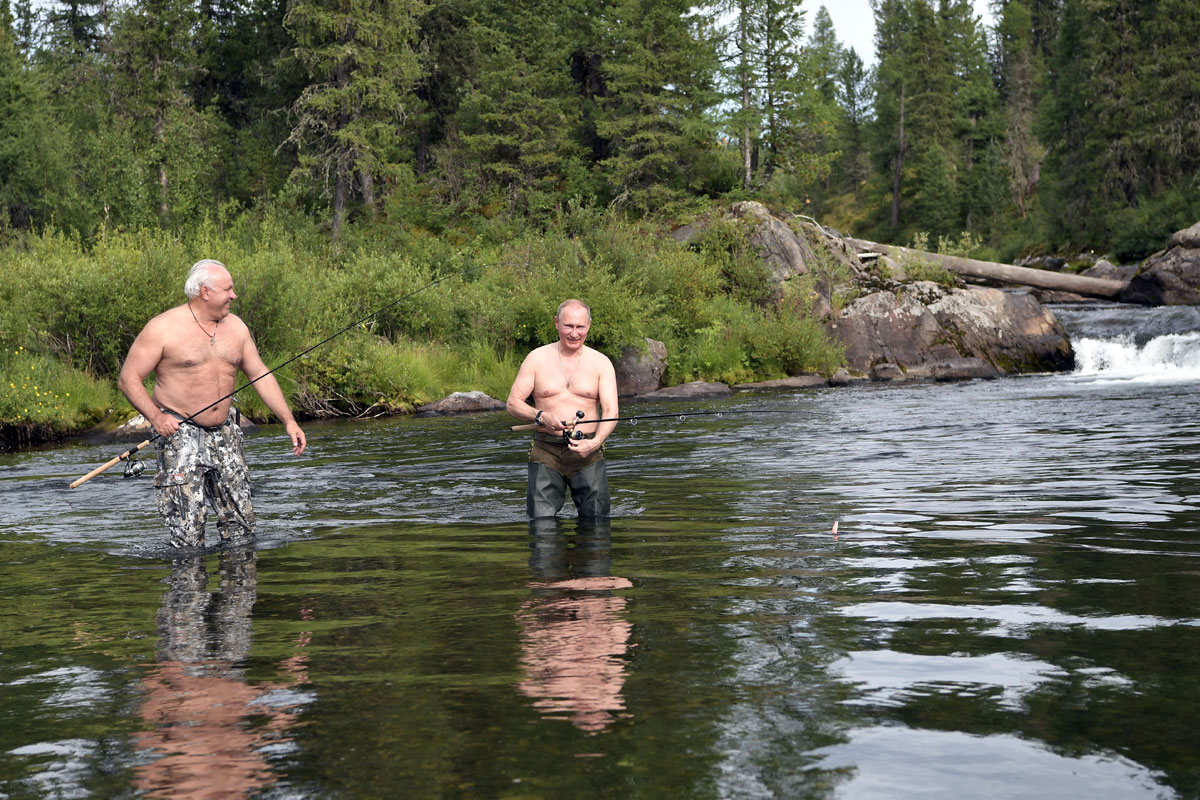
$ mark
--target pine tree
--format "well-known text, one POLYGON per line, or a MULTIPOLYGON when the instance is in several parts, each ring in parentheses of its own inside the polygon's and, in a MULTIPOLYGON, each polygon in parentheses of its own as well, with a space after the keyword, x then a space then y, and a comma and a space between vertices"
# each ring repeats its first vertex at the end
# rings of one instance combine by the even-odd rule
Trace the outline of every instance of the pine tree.
POLYGON ((628 204, 640 209, 653 209, 679 197, 696 182, 696 162, 712 154, 716 137, 705 113, 712 104, 715 51, 710 34, 687 0, 616 0, 599 23, 606 55, 600 63, 607 95, 600 98, 596 131, 612 154, 598 165, 614 190, 616 204, 628 204))
POLYGON ((822 5, 814 16, 813 29, 809 40, 808 49, 812 55, 814 71, 817 82, 816 87, 823 99, 829 103, 836 103, 840 73, 843 63, 843 49, 837 38, 832 19, 826 7, 822 5))
POLYGON ((952 233, 962 230, 991 230, 993 219, 1003 205, 1001 198, 1007 185, 1000 167, 1000 158, 1005 132, 998 96, 987 57, 987 47, 984 35, 969 0, 941 0, 937 17, 946 47, 947 70, 950 74, 952 105, 951 127, 955 143, 954 157, 959 189, 959 209, 952 233))
POLYGON ((375 180, 393 167, 389 155, 397 143, 398 131, 419 74, 419 63, 413 46, 420 5, 402 0, 297 0, 289 10, 285 23, 296 40, 298 57, 309 73, 310 81, 293 107, 294 121, 289 139, 301 152, 301 165, 328 188, 331 198, 331 236, 339 242, 355 178, 368 210, 373 209, 375 180))
POLYGON ((838 76, 838 100, 841 111, 840 135, 841 155, 838 167, 842 191, 852 190, 857 201, 861 196, 861 186, 870 177, 871 169, 866 146, 866 127, 870 110, 871 76, 865 71, 862 60, 853 48, 845 48, 838 76))
POLYGON ((70 191, 70 177, 61 130, 50 113, 46 94, 18 47, 9 0, 0 0, 0 230, 10 227, 27 229, 51 222, 56 211, 68 212, 67 202, 70 191))
POLYGON ((474 184, 483 202, 502 196, 513 210, 540 211, 567 198, 569 176, 586 170, 583 148, 574 137, 580 126, 580 111, 569 72, 570 48, 555 15, 557 4, 531 0, 506 6, 504 15, 491 20, 488 26, 477 21, 468 38, 478 43, 481 54, 476 76, 464 87, 463 98, 453 118, 452 133, 443 162, 444 172, 455 166, 474 184))

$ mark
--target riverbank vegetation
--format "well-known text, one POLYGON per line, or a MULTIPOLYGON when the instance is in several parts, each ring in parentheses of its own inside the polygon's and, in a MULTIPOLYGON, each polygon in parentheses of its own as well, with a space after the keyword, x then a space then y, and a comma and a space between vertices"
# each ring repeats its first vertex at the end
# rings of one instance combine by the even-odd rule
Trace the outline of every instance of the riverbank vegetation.
MULTIPOLYGON (((109 390, 131 342, 148 317, 183 301, 182 282, 188 264, 200 254, 218 254, 232 267, 239 296, 234 309, 249 325, 269 366, 278 365, 366 316, 370 318, 281 370, 277 376, 299 414, 309 417, 407 412, 454 391, 481 390, 503 399, 526 352, 555 338, 552 316, 557 303, 569 296, 588 298, 596 320, 588 341, 614 358, 653 337, 668 346, 667 379, 674 383, 702 379, 736 382, 812 371, 830 373, 841 357, 818 323, 804 314, 815 278, 797 279, 779 303, 770 302, 766 266, 750 252, 741 223, 716 223, 695 245, 684 247, 645 225, 628 222, 615 212, 577 208, 552 215, 548 226, 540 230, 491 229, 456 247, 423 232, 389 227, 333 246, 319 226, 302 216, 242 215, 230 226, 201 225, 189 239, 158 230, 107 234, 90 247, 57 232, 25 237, 0 263, 0 333, 31 366, 39 387, 57 400, 32 416, 14 395, 1 410, 9 418, 61 432, 109 415, 125 419, 134 412, 109 390), (98 386, 85 394, 76 384, 86 380, 98 386)), ((249 389, 239 396, 252 419, 269 415, 249 389)))
MULTIPOLYGON (((977 257, 1005 261, 1040 253, 1105 252, 1118 262, 1142 257, 1200 216, 1200 75, 1200 41, 1178 22, 1192 9, 1186 0, 998 0, 986 28, 968 0, 881 0, 874 5, 875 53, 872 65, 838 42, 829 12, 814 2, 694 5, 680 0, 609 0, 581 5, 532 0, 349 3, 341 0, 0 1, 0 346, 53 361, 86 378, 109 383, 132 337, 149 316, 179 301, 179 273, 202 255, 229 262, 243 298, 238 307, 274 364, 396 297, 452 270, 487 265, 408 300, 285 371, 287 389, 306 414, 402 410, 458 387, 502 393, 521 353, 552 336, 547 311, 566 295, 585 296, 596 309, 595 341, 611 355, 650 336, 668 342, 670 380, 762 378, 803 369, 828 370, 838 356, 805 310, 804 286, 766 303, 766 278, 740 234, 717 227, 691 248, 667 242, 666 230, 745 198, 864 238, 903 244, 924 232, 932 242, 964 235, 977 257)), ((63 416, 75 420, 95 415, 82 407, 63 416)))

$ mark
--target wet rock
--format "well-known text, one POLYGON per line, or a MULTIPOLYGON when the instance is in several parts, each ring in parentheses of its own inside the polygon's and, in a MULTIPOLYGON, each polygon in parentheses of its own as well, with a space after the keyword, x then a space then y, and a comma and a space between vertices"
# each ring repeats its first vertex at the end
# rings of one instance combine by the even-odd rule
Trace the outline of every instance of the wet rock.
POLYGON ((506 409, 505 403, 492 397, 481 391, 471 391, 469 392, 456 392, 436 402, 419 407, 416 411, 415 415, 420 417, 437 416, 498 411, 506 409))
POLYGON ((830 333, 844 345, 848 370, 878 380, 901 380, 918 368, 915 375, 935 376, 972 373, 971 377, 991 377, 991 373, 976 364, 970 367, 960 359, 976 359, 990 366, 996 375, 1069 369, 1074 361, 1067 334, 1057 319, 1028 292, 1011 292, 979 287, 950 289, 931 282, 917 282, 894 291, 879 291, 853 301, 829 327, 830 333))
POLYGON ((999 377, 1000 373, 994 366, 980 358, 970 357, 922 363, 907 371, 906 379, 913 380, 953 381, 979 379, 991 379, 999 377))
POLYGON ((647 350, 644 352, 632 347, 625 349, 623 355, 614 363, 619 397, 630 397, 657 391, 661 386, 667 360, 667 351, 664 342, 646 338, 647 350))
POLYGON ((1188 228, 1178 231, 1170 238, 1167 248, 1148 257, 1119 298, 1123 302, 1151 305, 1200 305, 1200 222, 1188 228))
POLYGON ((708 382, 696 381, 671 387, 640 395, 635 399, 642 400, 688 399, 723 397, 732 395, 734 391, 727 385, 720 382, 708 382))
POLYGON ((747 390, 786 390, 808 388, 828 385, 828 381, 820 375, 808 374, 778 379, 765 381, 735 384, 732 388, 736 391, 747 390))
POLYGON ((870 379, 864 374, 853 374, 844 368, 839 370, 828 380, 829 386, 842 387, 857 383, 865 382, 870 379))

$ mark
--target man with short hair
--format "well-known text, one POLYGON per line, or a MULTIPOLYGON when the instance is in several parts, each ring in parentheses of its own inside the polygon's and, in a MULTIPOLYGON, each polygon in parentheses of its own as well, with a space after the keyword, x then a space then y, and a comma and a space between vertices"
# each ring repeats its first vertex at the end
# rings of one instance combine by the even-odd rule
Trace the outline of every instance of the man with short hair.
POLYGON ((234 391, 239 368, 253 381, 254 388, 271 412, 283 423, 297 456, 306 450, 306 436, 293 417, 278 382, 266 367, 244 322, 229 310, 235 295, 231 274, 221 262, 205 258, 192 266, 183 288, 188 301, 151 319, 136 338, 121 369, 117 386, 158 433, 156 485, 158 508, 170 533, 169 543, 175 547, 203 547, 208 501, 217 512, 217 528, 222 543, 252 538, 255 524, 248 474, 243 452, 240 416, 228 396, 234 391), (143 382, 152 371, 156 375, 153 397, 145 389, 143 382))
POLYGON ((568 299, 559 306, 554 319, 559 341, 534 349, 522 363, 507 400, 507 410, 513 417, 537 423, 528 466, 527 511, 531 518, 554 517, 563 506, 568 486, 580 518, 608 517, 610 504, 603 444, 618 424, 614 421, 575 426, 578 419, 612 418, 619 415, 615 371, 610 359, 584 344, 592 321, 589 307, 578 299, 568 299))

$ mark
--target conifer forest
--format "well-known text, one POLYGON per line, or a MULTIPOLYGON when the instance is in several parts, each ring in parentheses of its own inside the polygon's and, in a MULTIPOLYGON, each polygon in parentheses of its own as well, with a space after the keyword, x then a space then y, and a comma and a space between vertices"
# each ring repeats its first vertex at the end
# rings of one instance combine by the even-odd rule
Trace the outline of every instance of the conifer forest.
POLYGON ((0 0, 0 237, 51 229, 90 243, 106 231, 155 228, 184 233, 201 223, 275 206, 301 212, 337 243, 353 226, 400 225, 441 235, 481 219, 528 225, 565 206, 604 207, 640 217, 681 218, 712 200, 751 198, 878 241, 905 242, 918 232, 935 238, 969 234, 995 259, 1087 248, 1129 261, 1159 248, 1167 234, 1200 218, 1200 41, 1184 22, 1195 14, 1191 0, 995 0, 992 27, 985 26, 966 0, 873 0, 876 62, 871 68, 838 40, 826 8, 807 1, 727 0, 701 7, 679 0, 70 0, 0 0))

